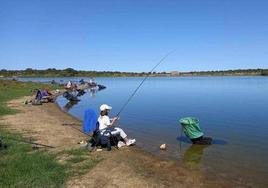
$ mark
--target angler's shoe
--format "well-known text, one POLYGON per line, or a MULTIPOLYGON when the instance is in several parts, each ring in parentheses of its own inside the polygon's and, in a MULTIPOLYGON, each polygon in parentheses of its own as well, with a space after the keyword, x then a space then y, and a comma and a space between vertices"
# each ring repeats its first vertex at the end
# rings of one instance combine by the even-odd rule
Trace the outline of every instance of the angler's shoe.
POLYGON ((129 139, 126 143, 127 147, 128 146, 135 144, 136 140, 134 139, 129 139))

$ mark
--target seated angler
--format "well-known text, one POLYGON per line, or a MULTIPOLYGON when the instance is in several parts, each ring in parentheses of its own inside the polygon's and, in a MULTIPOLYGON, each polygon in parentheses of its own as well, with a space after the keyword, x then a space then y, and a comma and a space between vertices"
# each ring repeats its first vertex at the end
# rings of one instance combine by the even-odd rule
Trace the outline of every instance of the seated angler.
POLYGON ((100 106, 100 115, 98 119, 100 133, 106 136, 108 136, 108 133, 106 132, 110 132, 112 135, 116 135, 118 134, 122 137, 125 142, 127 146, 133 145, 136 141, 135 139, 128 139, 126 134, 121 128, 113 126, 116 121, 117 119, 118 121, 118 117, 113 117, 115 118, 110 119, 108 115, 109 111, 113 108, 112 107, 107 105, 108 104, 104 104, 100 106))

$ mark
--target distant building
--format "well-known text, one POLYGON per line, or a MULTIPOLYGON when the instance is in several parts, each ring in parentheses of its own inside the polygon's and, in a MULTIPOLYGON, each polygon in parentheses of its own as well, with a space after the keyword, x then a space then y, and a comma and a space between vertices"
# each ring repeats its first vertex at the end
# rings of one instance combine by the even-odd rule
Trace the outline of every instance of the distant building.
POLYGON ((171 71, 170 74, 172 76, 179 76, 181 74, 177 71, 171 71))

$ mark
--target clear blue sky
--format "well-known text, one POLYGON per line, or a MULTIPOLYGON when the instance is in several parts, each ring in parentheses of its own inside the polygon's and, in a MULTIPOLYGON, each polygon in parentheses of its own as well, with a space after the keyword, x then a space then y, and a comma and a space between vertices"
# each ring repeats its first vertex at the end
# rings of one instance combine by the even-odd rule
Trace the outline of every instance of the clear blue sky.
POLYGON ((42 0, 0 0, 0 69, 22 69, 29 68, 40 69, 53 68, 62 69, 70 67, 78 70, 117 71, 125 71, 138 72, 149 71, 169 50, 177 49, 156 71, 173 71, 214 70, 246 68, 268 68, 268 0, 149 0, 42 0))

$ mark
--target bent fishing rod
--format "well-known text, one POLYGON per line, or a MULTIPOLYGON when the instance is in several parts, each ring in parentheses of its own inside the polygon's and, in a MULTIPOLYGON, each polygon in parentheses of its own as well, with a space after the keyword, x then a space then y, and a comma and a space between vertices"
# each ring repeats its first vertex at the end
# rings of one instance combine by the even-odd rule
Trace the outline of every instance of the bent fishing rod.
POLYGON ((137 92, 139 89, 148 78, 153 71, 166 59, 169 55, 175 51, 176 50, 173 50, 169 52, 161 59, 160 60, 144 78, 138 86, 130 96, 128 99, 121 108, 117 114, 116 117, 119 117, 120 114, 125 108, 137 92))

